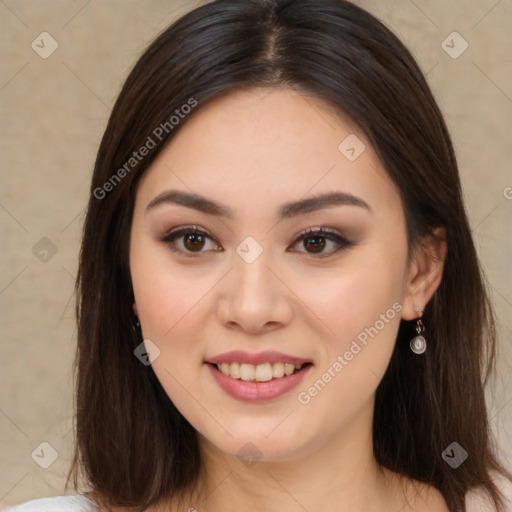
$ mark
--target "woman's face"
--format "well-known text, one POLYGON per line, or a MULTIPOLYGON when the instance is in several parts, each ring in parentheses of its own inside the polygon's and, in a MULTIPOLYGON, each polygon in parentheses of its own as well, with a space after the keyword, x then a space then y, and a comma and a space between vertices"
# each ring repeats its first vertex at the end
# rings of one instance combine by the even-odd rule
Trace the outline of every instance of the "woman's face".
POLYGON ((151 366, 173 403, 210 445, 228 454, 273 460, 292 459, 334 442, 342 432, 369 437, 374 394, 390 360, 401 316, 406 317, 402 304, 409 291, 406 228, 400 197, 384 171, 366 137, 349 121, 335 117, 323 103, 286 88, 230 92, 198 109, 148 169, 138 187, 131 234, 130 263, 137 312, 150 354, 156 345, 160 352, 151 366), (293 364, 306 363, 298 372, 293 364), (326 233, 315 234, 321 227, 326 233))

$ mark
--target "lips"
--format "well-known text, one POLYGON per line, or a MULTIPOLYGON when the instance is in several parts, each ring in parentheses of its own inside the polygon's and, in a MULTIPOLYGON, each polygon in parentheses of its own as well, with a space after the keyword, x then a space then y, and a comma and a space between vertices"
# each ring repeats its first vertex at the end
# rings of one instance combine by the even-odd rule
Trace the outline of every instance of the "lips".
POLYGON ((237 350, 224 353, 214 357, 205 360, 206 363, 216 364, 229 363, 227 364, 235 363, 257 365, 267 363, 290 363, 296 365, 302 365, 308 363, 312 363, 312 361, 307 359, 302 358, 279 352, 271 351, 267 351, 256 353, 251 353, 237 350))
POLYGON ((246 402, 259 403, 271 401, 287 393, 297 386, 307 373, 312 369, 313 365, 310 360, 278 352, 271 351, 256 353, 251 353, 240 351, 231 351, 208 359, 205 362, 214 380, 224 392, 233 398, 246 402), (236 379, 219 371, 219 366, 243 366, 281 366, 280 363, 296 367, 294 373, 276 378, 265 379, 266 381, 236 379))

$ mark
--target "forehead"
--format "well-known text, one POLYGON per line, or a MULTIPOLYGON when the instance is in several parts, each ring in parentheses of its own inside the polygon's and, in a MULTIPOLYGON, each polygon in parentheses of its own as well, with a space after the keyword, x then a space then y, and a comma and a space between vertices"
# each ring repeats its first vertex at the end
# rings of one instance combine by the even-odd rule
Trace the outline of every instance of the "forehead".
POLYGON ((169 188, 192 191, 230 205, 235 211, 252 213, 256 207, 274 202, 281 204, 284 199, 296 199, 329 191, 342 191, 361 196, 369 203, 396 206, 398 194, 365 136, 352 121, 318 99, 290 89, 253 89, 228 92, 207 102, 195 111, 158 156, 142 178, 138 194, 146 203, 164 190, 169 188))

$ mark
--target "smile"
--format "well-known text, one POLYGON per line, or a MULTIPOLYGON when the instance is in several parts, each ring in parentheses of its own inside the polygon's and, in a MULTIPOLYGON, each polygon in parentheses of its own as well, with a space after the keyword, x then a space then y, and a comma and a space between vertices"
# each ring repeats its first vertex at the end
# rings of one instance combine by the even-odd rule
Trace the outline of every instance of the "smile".
POLYGON ((214 381, 222 391, 232 398, 240 401, 259 404, 269 402, 285 395, 298 386, 308 372, 315 366, 311 363, 296 364, 276 363, 262 363, 257 365, 234 363, 206 364, 214 381), (231 368, 233 367, 235 376, 237 371, 237 364, 240 377, 231 377, 231 368), (276 375, 282 375, 275 378, 272 374, 275 368, 276 375), (257 378, 265 378, 266 380, 257 380, 257 378), (224 371, 218 367, 224 367, 224 371), (229 370, 229 375, 225 373, 229 370), (287 375, 286 371, 291 372, 287 375))
POLYGON ((216 365, 219 371, 225 375, 233 379, 240 379, 243 381, 248 381, 266 382, 275 379, 279 379, 294 374, 295 372, 300 371, 304 364, 282 363, 283 362, 269 363, 269 362, 257 365, 235 362, 230 363, 224 362, 216 365))

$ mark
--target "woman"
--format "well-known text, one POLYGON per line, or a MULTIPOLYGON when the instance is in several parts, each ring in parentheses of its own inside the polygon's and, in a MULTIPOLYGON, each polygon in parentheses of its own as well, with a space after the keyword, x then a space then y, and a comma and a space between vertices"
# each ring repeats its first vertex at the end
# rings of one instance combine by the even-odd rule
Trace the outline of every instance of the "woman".
POLYGON ((167 29, 144 53, 129 76, 114 107, 98 153, 83 238, 78 279, 77 442, 73 473, 75 489, 81 471, 89 487, 81 495, 28 502, 57 510, 229 511, 233 510, 454 511, 474 510, 480 495, 487 499, 484 510, 506 511, 496 479, 512 479, 492 450, 482 383, 493 368, 494 342, 493 315, 482 279, 462 199, 456 160, 446 125, 421 72, 409 52, 388 29, 368 13, 344 0, 218 0, 194 10, 167 29))

